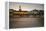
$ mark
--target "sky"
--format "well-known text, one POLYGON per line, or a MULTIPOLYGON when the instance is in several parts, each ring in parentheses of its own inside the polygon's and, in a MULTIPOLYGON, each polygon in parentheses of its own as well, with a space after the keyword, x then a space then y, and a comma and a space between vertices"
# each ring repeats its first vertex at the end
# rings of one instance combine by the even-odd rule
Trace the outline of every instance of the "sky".
POLYGON ((44 4, 40 4, 32 3, 21 3, 17 2, 19 3, 15 2, 9 2, 9 7, 10 9, 19 10, 19 5, 21 5, 21 9, 26 11, 30 11, 35 9, 40 10, 44 10, 44 4))

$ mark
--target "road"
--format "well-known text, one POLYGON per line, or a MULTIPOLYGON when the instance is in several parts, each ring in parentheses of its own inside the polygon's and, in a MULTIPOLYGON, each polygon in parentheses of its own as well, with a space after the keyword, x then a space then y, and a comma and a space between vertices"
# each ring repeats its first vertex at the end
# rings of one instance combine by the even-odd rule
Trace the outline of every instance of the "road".
POLYGON ((18 17, 20 18, 16 17, 15 18, 11 18, 9 23, 9 27, 12 28, 20 28, 31 27, 43 27, 44 25, 44 18, 38 17, 18 17))

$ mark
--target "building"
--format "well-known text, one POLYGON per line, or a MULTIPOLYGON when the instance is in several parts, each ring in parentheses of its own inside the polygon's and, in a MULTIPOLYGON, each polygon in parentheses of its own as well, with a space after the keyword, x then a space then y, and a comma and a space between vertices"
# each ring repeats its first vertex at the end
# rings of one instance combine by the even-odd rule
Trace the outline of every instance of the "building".
POLYGON ((21 15, 25 14, 29 14, 26 12, 29 12, 21 9, 21 4, 19 7, 19 10, 14 10, 14 12, 12 13, 21 15))

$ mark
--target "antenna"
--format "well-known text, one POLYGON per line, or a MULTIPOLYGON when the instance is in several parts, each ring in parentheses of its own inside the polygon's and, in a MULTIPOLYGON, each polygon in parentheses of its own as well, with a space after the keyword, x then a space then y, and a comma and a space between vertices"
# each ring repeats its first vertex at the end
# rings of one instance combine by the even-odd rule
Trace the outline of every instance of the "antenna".
POLYGON ((19 5, 19 9, 21 9, 21 5, 19 5))

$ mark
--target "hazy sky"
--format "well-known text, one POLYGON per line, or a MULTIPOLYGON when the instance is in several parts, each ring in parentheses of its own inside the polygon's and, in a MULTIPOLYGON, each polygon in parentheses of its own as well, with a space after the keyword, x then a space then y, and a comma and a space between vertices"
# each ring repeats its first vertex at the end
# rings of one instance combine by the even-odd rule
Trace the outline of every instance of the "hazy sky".
POLYGON ((21 9, 24 10, 30 11, 35 9, 40 10, 44 10, 44 5, 43 4, 39 4, 27 3, 19 3, 11 2, 10 1, 9 6, 10 9, 19 10, 19 5, 21 5, 21 9))

